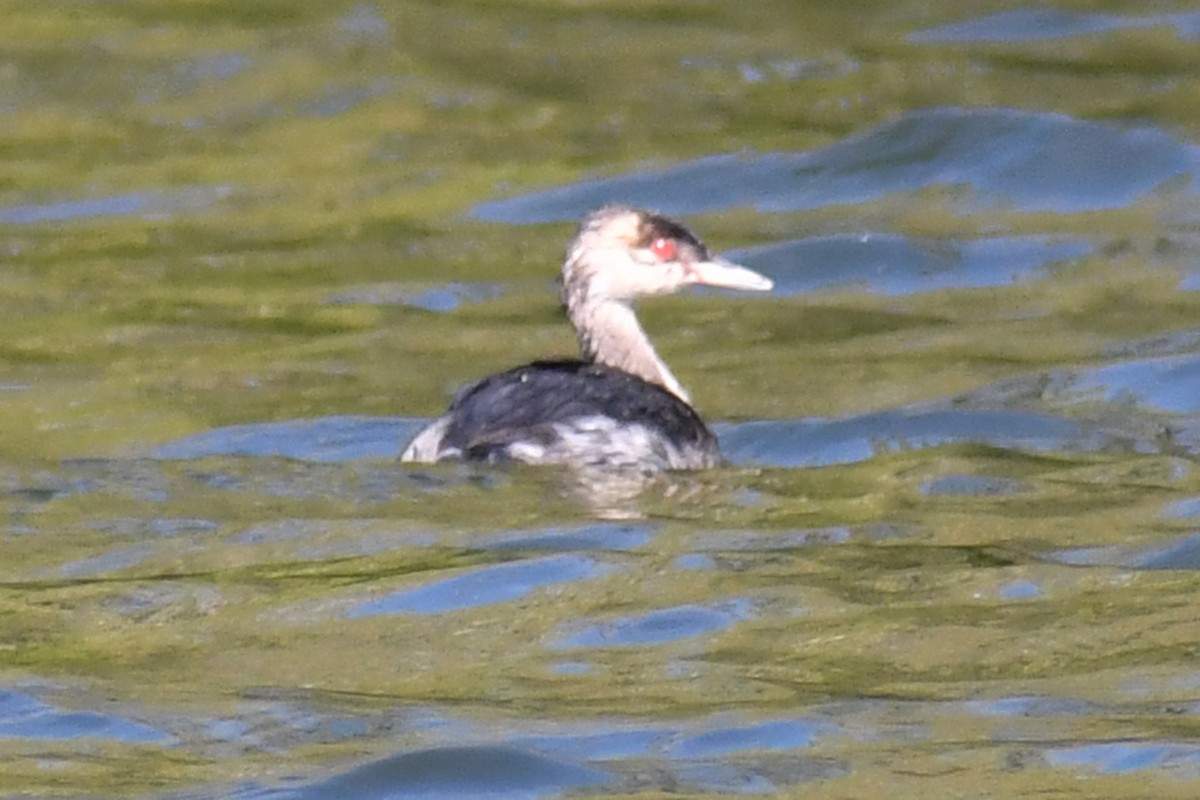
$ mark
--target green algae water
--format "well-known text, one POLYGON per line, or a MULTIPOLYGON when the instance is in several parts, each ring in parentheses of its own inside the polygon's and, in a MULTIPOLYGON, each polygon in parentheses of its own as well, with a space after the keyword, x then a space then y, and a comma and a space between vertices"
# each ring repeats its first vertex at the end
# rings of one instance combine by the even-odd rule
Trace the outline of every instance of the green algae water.
POLYGON ((256 2, 0 3, 0 796, 204 798, 679 796, 1193 798, 1200 787, 1200 627, 1200 198, 1200 15, 1186 3, 1066 2, 1021 9, 994 3, 256 2), (727 468, 602 486, 540 469, 399 465, 401 446, 465 381, 533 359, 576 351, 553 285, 564 246, 582 212, 618 200, 681 216, 712 246, 775 280, 770 296, 706 293, 647 301, 639 310, 650 336, 721 438, 727 468))

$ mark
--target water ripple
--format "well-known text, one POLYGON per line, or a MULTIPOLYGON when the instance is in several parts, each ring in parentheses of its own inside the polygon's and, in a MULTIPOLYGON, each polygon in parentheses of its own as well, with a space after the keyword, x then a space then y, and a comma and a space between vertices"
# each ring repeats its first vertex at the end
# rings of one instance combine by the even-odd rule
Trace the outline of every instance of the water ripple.
POLYGON ((351 618, 402 613, 437 614, 515 600, 541 587, 556 583, 587 580, 605 573, 609 568, 592 559, 573 555, 560 555, 526 561, 487 566, 451 578, 395 593, 386 597, 350 608, 345 615, 351 618))
POLYGON ((691 605, 655 610, 643 615, 615 619, 589 625, 558 640, 553 646, 559 648, 584 648, 659 644, 720 631, 751 615, 753 608, 748 601, 739 599, 719 604, 706 606, 691 605))
POLYGON ((1051 8, 1023 8, 998 13, 975 19, 915 32, 908 37, 912 43, 988 42, 1017 42, 1089 36, 1164 26, 1174 27, 1181 36, 1192 38, 1200 36, 1200 13, 1159 14, 1146 16, 1080 12, 1051 8))
POLYGON ((1053 561, 1074 566, 1111 566, 1142 570, 1200 570, 1200 533, 1193 533, 1180 538, 1153 545, 1122 545, 1064 550, 1050 554, 1048 558, 1053 561))
POLYGON ((779 467, 822 466, 865 461, 882 452, 936 447, 958 443, 978 443, 1017 450, 1038 452, 1091 451, 1130 444, 1083 424, 1049 414, 1003 409, 928 409, 916 408, 872 413, 842 419, 768 420, 715 426, 727 456, 735 463, 766 465, 779 467))
POLYGON ((0 225, 34 225, 43 223, 62 222, 101 217, 139 215, 150 217, 165 217, 177 212, 198 210, 208 207, 231 192, 228 187, 192 187, 171 192, 161 191, 147 191, 83 200, 66 200, 54 203, 18 205, 0 209, 0 225))
POLYGON ((609 776, 600 770, 564 762, 509 747, 479 745, 442 748, 406 753, 376 761, 285 796, 300 800, 326 800, 330 798, 357 798, 361 800, 392 798, 489 798, 522 800, 560 794, 568 790, 599 786, 609 781, 609 776))
POLYGON ((0 688, 0 737, 44 740, 101 739, 134 744, 169 744, 173 738, 147 725, 99 712, 72 712, 58 710, 22 692, 0 688))
POLYGON ((798 295, 818 289, 837 287, 855 288, 888 297, 949 289, 1003 286, 1034 278, 1053 265, 1071 263, 1093 252, 1094 246, 1084 241, 1056 240, 1045 237, 1005 237, 975 240, 921 240, 897 234, 867 234, 830 236, 783 242, 730 252, 728 256, 769 276, 775 281, 775 295, 798 295))
POLYGON ((1197 152, 1158 129, 1117 127, 1056 114, 1009 109, 936 108, 914 111, 861 134, 812 152, 714 155, 663 169, 589 181, 477 205, 471 211, 480 220, 519 224, 575 219, 595 207, 617 200, 677 214, 693 214, 747 206, 767 213, 867 202, 893 193, 912 192, 935 186, 971 187, 976 196, 964 210, 980 203, 1008 205, 1024 211, 1080 212, 1126 207, 1171 180, 1200 173, 1197 152), (1097 169, 1096 164, 1123 164, 1123 170, 1097 169))
POLYGON ((1200 776, 1200 746, 1193 743, 1177 742, 1105 742, 1093 744, 1071 746, 1049 749, 1046 753, 1046 759, 1053 766, 1087 767, 1101 773, 1126 773, 1153 769, 1166 770, 1177 773, 1177 777, 1193 780, 1200 776))

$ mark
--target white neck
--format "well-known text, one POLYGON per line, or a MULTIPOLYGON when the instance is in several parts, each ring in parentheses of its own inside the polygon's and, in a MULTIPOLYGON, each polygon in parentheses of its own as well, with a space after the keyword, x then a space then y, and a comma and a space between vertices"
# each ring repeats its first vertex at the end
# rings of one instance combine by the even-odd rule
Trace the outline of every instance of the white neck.
POLYGON ((592 361, 622 370, 665 388, 685 402, 690 402, 689 396, 658 355, 638 322, 631 305, 617 300, 605 299, 600 301, 568 303, 568 314, 577 331, 584 357, 592 361))

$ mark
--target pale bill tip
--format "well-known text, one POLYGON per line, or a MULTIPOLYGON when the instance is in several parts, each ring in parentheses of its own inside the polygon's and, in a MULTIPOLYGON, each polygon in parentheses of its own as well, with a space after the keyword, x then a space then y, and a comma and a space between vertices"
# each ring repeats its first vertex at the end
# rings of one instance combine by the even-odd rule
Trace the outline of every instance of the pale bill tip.
POLYGON ((753 291, 770 291, 774 286, 774 282, 765 276, 748 268, 730 262, 713 260, 692 265, 698 283, 710 286, 753 291))

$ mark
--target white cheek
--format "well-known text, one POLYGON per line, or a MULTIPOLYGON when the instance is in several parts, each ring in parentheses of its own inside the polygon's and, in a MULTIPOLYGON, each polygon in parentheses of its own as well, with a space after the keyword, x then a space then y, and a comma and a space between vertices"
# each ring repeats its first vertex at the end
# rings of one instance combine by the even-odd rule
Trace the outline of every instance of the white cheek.
POLYGON ((691 282, 682 265, 675 263, 668 264, 644 263, 627 258, 619 263, 615 258, 601 269, 597 269, 593 274, 591 281, 593 290, 602 296, 626 300, 630 300, 639 296, 668 293, 674 291, 682 285, 691 282))
POLYGON ((623 298, 627 293, 623 276, 616 270, 610 269, 591 277, 591 289, 594 294, 605 297, 623 298))
POLYGON ((628 285, 636 294, 655 294, 668 293, 675 290, 686 281, 686 274, 680 264, 666 264, 639 265, 629 277, 628 285))
POLYGON ((651 268, 656 282, 660 290, 668 292, 673 291, 684 285, 692 282, 683 265, 677 262, 656 266, 651 268))
POLYGON ((646 291, 647 272, 646 268, 636 265, 623 265, 611 267, 593 278, 593 286, 604 296, 622 299, 630 299, 646 291))

